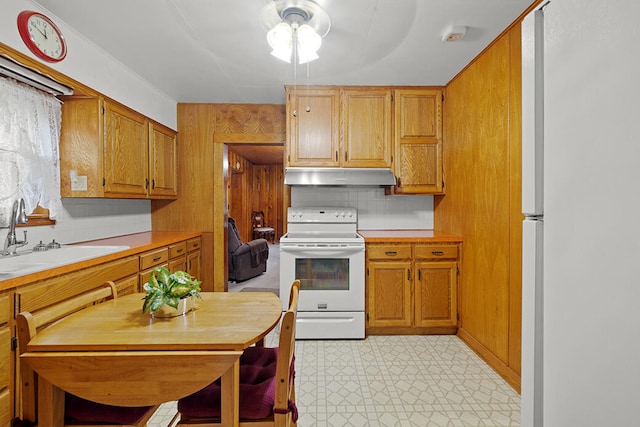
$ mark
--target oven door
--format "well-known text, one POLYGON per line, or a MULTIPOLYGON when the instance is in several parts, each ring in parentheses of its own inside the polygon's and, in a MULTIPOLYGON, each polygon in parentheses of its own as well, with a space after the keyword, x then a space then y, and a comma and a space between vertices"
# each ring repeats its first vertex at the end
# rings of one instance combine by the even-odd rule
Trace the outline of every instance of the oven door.
POLYGON ((364 244, 359 242, 351 244, 339 243, 305 244, 288 243, 280 241, 280 295, 283 305, 283 309, 287 309, 291 283, 298 278, 301 283, 298 311, 329 312, 352 311, 364 311, 365 265, 364 244))

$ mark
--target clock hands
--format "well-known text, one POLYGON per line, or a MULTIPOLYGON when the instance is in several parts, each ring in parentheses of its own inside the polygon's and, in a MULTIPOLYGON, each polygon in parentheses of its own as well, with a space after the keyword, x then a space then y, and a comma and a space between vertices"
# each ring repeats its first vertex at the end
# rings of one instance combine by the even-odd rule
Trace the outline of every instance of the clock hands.
POLYGON ((48 39, 46 32, 46 28, 44 29, 44 33, 40 28, 36 27, 35 27, 38 31, 39 32, 42 34, 45 39, 48 39))

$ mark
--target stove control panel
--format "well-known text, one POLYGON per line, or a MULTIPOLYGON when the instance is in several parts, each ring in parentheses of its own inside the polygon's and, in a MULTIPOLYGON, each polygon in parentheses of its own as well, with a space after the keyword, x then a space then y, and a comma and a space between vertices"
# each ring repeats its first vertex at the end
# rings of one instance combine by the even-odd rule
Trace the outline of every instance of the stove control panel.
POLYGON ((287 219, 288 223, 353 223, 357 222, 357 210, 354 208, 330 207, 326 208, 307 208, 297 208, 289 207, 287 219))

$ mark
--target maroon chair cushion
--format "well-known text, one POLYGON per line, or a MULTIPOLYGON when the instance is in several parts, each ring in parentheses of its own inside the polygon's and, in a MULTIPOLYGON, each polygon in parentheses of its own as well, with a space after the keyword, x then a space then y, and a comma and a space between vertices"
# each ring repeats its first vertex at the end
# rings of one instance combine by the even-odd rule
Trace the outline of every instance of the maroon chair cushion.
MULTIPOLYGON (((239 415, 241 419, 259 419, 271 416, 273 412, 275 400, 275 378, 278 352, 278 348, 250 347, 243 354, 240 359, 239 415)), ((221 412, 221 389, 220 378, 203 389, 178 401, 178 411, 185 417, 205 418, 210 417, 219 417, 221 412)))
POLYGON ((65 395, 65 418, 76 421, 91 422, 98 422, 128 425, 136 422, 152 407, 122 407, 106 405, 83 399, 67 392, 65 395))

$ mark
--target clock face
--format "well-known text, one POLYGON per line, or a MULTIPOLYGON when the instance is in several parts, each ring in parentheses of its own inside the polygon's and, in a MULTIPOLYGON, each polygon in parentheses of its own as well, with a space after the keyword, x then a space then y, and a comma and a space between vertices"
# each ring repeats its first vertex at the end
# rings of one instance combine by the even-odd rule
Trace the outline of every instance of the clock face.
POLYGON ((39 58, 49 62, 58 62, 65 58, 67 51, 66 43, 61 32, 53 22, 47 17, 37 12, 29 11, 22 11, 18 17, 18 27, 20 35, 27 47, 39 58))

